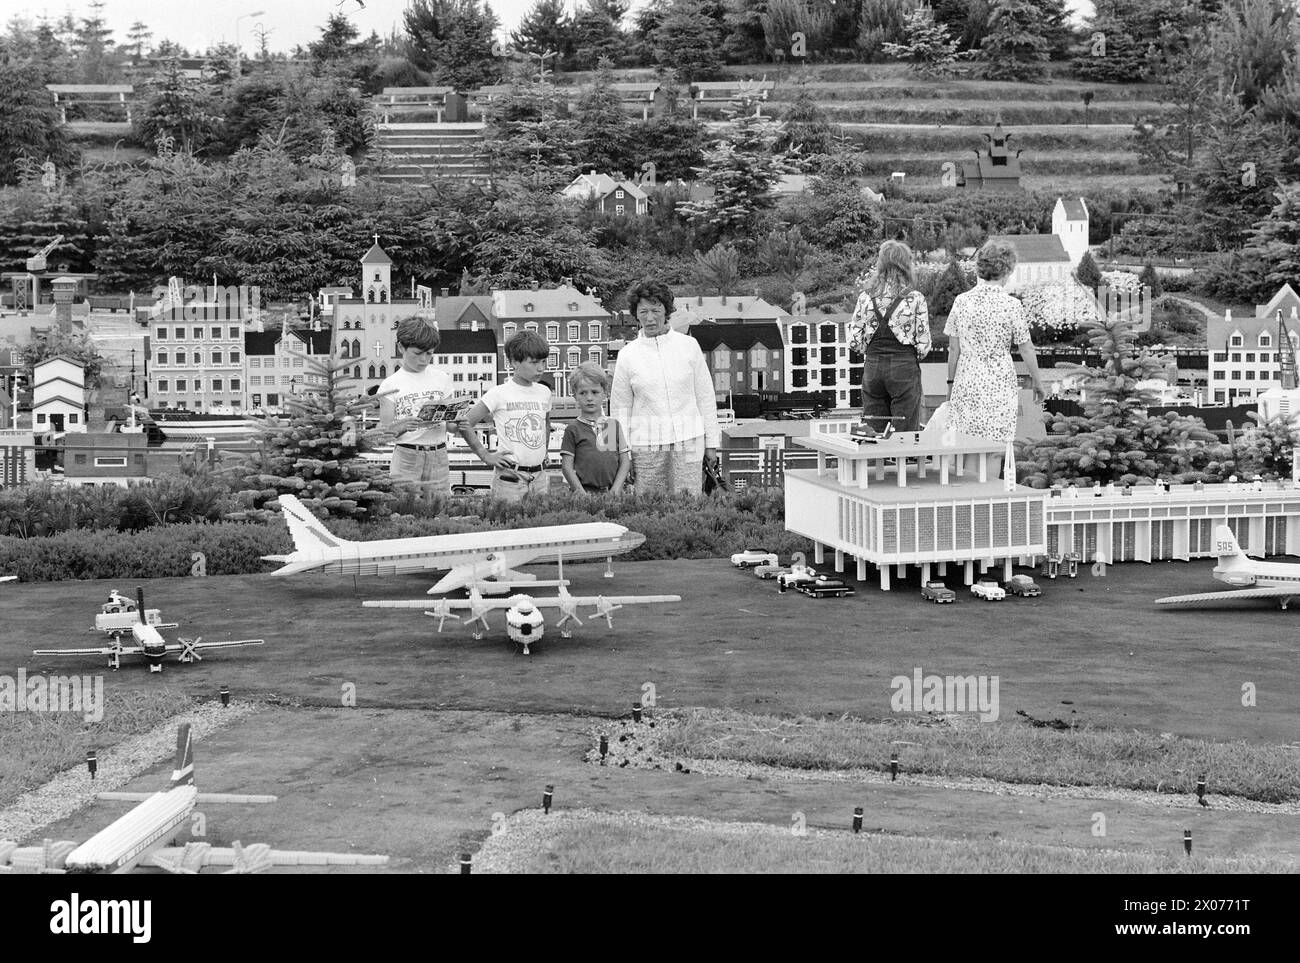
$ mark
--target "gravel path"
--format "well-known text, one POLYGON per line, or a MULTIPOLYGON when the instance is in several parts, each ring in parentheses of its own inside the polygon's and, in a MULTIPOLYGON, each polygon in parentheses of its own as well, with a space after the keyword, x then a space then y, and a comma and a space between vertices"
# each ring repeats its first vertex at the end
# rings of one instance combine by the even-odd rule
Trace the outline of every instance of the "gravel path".
POLYGON ((178 726, 189 722, 195 742, 211 733, 257 711, 261 707, 250 703, 233 702, 226 708, 215 702, 173 717, 146 733, 128 738, 99 754, 96 779, 92 780, 84 764, 66 770, 41 787, 23 794, 0 813, 0 838, 22 842, 47 826, 69 816, 94 802, 96 793, 119 790, 142 772, 161 762, 174 758, 178 726))

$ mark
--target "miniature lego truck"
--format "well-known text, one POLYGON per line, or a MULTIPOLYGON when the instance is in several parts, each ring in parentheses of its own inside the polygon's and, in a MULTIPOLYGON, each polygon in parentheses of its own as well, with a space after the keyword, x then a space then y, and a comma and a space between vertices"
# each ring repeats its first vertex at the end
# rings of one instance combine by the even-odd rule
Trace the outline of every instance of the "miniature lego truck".
POLYGON ((830 597, 843 597, 855 594, 855 590, 842 580, 826 576, 819 576, 809 581, 802 581, 796 587, 801 593, 815 598, 830 597))
MULTIPOLYGON (((133 606, 131 611, 120 611, 100 613, 95 616, 95 629, 100 632, 115 634, 125 634, 130 632, 132 626, 139 623, 139 615, 133 606)), ((156 609, 145 609, 145 616, 146 624, 157 627, 162 625, 160 611, 156 609)))

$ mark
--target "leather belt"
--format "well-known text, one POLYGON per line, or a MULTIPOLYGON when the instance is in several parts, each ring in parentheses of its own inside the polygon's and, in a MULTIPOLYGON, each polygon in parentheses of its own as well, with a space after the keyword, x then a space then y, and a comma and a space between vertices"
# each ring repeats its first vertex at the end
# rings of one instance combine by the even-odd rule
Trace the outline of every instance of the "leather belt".
POLYGON ((428 451, 434 451, 443 449, 447 447, 447 442, 434 445, 419 445, 404 443, 397 443, 394 447, 401 447, 415 450, 428 451))

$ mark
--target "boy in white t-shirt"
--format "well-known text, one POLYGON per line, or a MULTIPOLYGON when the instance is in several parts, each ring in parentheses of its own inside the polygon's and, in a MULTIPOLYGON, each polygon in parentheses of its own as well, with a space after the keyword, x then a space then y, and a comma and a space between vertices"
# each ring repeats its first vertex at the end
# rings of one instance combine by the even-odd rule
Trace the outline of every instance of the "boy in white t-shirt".
POLYGON ((427 496, 450 493, 446 424, 424 422, 418 417, 422 406, 442 401, 453 394, 452 380, 448 372, 431 367, 431 361, 441 339, 436 326, 421 318, 409 317, 399 322, 396 334, 397 345, 402 357, 401 367, 381 383, 377 392, 380 402, 380 426, 396 435, 390 471, 392 481, 419 482, 427 496))
POLYGON ((513 366, 511 378, 491 389, 468 411, 460 427, 461 434, 474 452, 493 472, 491 496, 516 503, 532 490, 545 494, 551 484, 545 468, 550 432, 551 389, 538 382, 550 353, 549 345, 537 332, 527 331, 514 335, 505 344, 505 354, 513 366), (493 420, 498 438, 495 452, 487 452, 474 426, 490 416, 493 420))

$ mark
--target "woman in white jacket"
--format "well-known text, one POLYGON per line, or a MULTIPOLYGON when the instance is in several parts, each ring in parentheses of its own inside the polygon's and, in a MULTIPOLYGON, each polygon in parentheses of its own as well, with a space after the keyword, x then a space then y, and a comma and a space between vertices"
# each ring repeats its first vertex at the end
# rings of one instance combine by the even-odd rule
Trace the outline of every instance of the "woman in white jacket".
POLYGON ((704 461, 717 465, 720 436, 714 387, 702 350, 694 337, 672 330, 667 319, 673 308, 673 294, 666 284, 648 279, 633 286, 629 292, 629 307, 641 327, 640 336, 620 350, 614 373, 610 404, 611 414, 624 427, 631 449, 636 478, 636 494, 659 490, 701 492, 704 461))

